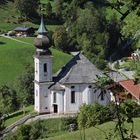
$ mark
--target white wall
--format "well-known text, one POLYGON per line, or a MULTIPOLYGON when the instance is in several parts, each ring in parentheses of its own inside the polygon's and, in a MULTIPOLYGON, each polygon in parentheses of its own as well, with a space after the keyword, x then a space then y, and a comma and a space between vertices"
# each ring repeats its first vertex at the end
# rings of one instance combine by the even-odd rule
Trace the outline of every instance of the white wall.
MULTIPOLYGON (((66 85, 64 97, 64 113, 69 113, 78 112, 80 107, 83 103, 83 96, 82 94, 86 86, 85 84, 76 84, 74 85, 66 85), (75 92, 75 98, 76 102, 75 103, 71 103, 71 90, 74 90, 75 92), (76 88, 72 89, 71 89, 71 86, 73 86, 76 88)), ((86 96, 85 97, 86 99, 86 96)))
POLYGON ((48 90, 48 88, 50 85, 51 84, 50 81, 52 81, 52 56, 48 55, 42 55, 40 56, 35 56, 34 59, 35 78, 34 87, 35 104, 35 110, 39 113, 45 113, 50 112, 50 90, 48 90), (44 64, 47 64, 47 72, 44 72, 44 64))
POLYGON ((49 85, 48 84, 44 84, 43 82, 43 84, 39 84, 35 83, 35 109, 38 113, 46 113, 50 112, 50 104, 51 100, 50 95, 50 91, 48 89, 49 85), (38 94, 36 94, 37 90, 38 92, 38 94))
POLYGON ((57 105, 58 107, 58 113, 64 113, 64 92, 62 91, 57 91, 53 90, 52 92, 51 90, 51 101, 50 112, 54 113, 52 112, 54 112, 54 108, 53 105, 57 105), (54 104, 53 100, 54 92, 56 93, 56 101, 54 104))
POLYGON ((38 57, 34 57, 34 61, 35 73, 35 80, 39 82, 48 81, 52 81, 52 56, 40 56, 38 57), (47 65, 47 73, 44 73, 44 66, 45 62, 47 65))
POLYGON ((86 104, 98 103, 102 105, 106 105, 110 103, 111 98, 109 90, 108 93, 107 92, 106 96, 104 96, 104 100, 101 100, 101 97, 99 97, 100 93, 100 90, 97 90, 95 93, 95 89, 92 84, 92 88, 89 88, 89 85, 91 84, 76 84, 74 85, 67 85, 65 89, 64 100, 64 113, 78 112, 81 105, 86 104), (75 103, 71 103, 71 90, 75 90, 76 100, 76 102, 75 103), (71 86, 75 86, 75 88, 73 89, 71 89, 71 86))

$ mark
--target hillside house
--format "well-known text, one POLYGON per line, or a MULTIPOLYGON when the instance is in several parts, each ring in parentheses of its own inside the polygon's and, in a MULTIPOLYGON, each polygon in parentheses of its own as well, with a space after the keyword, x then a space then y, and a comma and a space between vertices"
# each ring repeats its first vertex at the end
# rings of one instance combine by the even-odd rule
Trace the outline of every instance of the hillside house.
POLYGON ((118 101, 122 101, 127 99, 131 99, 137 102, 138 103, 140 103, 140 84, 136 84, 134 81, 134 79, 130 73, 129 74, 129 78, 127 77, 128 75, 128 72, 126 73, 122 73, 113 71, 114 72, 110 72, 110 75, 109 75, 114 82, 114 85, 111 90, 113 91, 114 89, 117 94, 117 99, 118 101), (125 74, 126 74, 127 74, 126 76, 125 74))
POLYGON ((28 36, 32 36, 34 33, 34 29, 31 27, 27 27, 23 26, 25 27, 17 27, 14 29, 16 36, 26 36, 24 37, 28 36))

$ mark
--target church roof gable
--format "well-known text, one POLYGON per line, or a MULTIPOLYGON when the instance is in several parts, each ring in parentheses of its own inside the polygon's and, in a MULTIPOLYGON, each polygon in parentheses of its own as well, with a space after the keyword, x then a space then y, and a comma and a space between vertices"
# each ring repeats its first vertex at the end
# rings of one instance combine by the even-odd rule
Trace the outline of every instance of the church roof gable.
POLYGON ((74 58, 73 58, 60 70, 55 79, 55 82, 60 82, 61 84, 74 83, 92 83, 96 82, 96 75, 100 75, 101 73, 101 71, 100 70, 96 68, 96 66, 89 61, 82 53, 77 54, 74 58))

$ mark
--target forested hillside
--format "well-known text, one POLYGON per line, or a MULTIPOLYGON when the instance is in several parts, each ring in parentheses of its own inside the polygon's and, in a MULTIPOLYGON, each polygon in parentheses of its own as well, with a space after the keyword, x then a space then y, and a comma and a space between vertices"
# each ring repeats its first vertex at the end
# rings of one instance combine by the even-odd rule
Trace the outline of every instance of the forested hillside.
POLYGON ((58 1, 52 0, 35 0, 37 1, 29 0, 16 0, 12 1, 8 0, 0 0, 2 1, 0 6, 1 18, 0 30, 3 32, 12 28, 18 25, 30 25, 37 28, 40 19, 40 15, 44 15, 44 17, 49 25, 51 25, 52 35, 55 47, 67 51, 83 50, 85 54, 89 57, 91 61, 95 63, 98 67, 102 69, 106 66, 106 61, 112 61, 128 55, 134 49, 139 48, 140 44, 138 33, 140 26, 140 2, 137 0, 124 0, 120 1, 116 0, 77 0, 56 0, 58 1), (135 36, 136 36, 136 40, 132 40, 135 36), (33 8, 29 8, 32 6, 33 8))
MULTIPOLYGON (((31 37, 7 37, 7 32, 11 31, 13 32, 14 28, 20 26, 28 26, 33 27, 36 31, 39 26, 41 16, 43 17, 47 28, 52 38, 53 69, 53 72, 55 72, 69 61, 71 57, 68 53, 75 51, 82 51, 89 59, 93 63, 101 70, 108 70, 108 62, 112 62, 131 55, 131 53, 140 48, 140 0, 0 0, 0 34, 4 36, 0 36, 0 108, 0 133, 3 129, 3 121, 1 118, 7 114, 10 114, 17 110, 33 104, 34 100, 34 89, 33 82, 34 78, 33 61, 32 57, 35 51, 33 41, 36 33, 31 37)), ((140 58, 138 62, 134 60, 126 62, 132 70, 136 72, 135 78, 137 83, 140 83, 140 58)), ((35 131, 36 123, 33 127, 27 126, 32 133, 33 137, 39 129, 42 135, 42 129, 40 129, 40 123, 35 131)), ((131 112, 126 107, 124 115, 128 117, 125 121, 132 123, 131 112)), ((124 133, 126 134, 127 129, 123 129, 124 133)), ((132 107, 128 105, 133 112, 132 107)), ((83 119, 85 120, 85 115, 83 115, 83 119)), ((92 111, 88 111, 96 115, 92 111)), ((137 106, 133 104, 135 108, 137 106)), ((104 114, 108 116, 108 113, 104 114)), ((121 122, 124 122, 123 118, 121 122)), ((25 130, 27 129, 25 125, 25 130)), ((17 132, 17 137, 19 136, 17 132)))

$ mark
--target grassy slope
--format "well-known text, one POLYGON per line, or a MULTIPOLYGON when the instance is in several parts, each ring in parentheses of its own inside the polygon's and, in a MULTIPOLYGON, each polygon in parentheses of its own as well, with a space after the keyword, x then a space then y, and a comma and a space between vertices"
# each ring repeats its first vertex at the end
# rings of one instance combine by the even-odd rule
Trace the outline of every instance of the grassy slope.
MULTIPOLYGON (((94 140, 96 139, 101 140, 105 140, 105 136, 104 132, 100 131, 102 130, 106 132, 107 135, 110 132, 112 132, 112 130, 115 126, 115 123, 113 122, 107 122, 109 123, 105 123, 101 125, 97 126, 100 129, 94 128, 85 129, 87 130, 85 132, 86 136, 86 140, 94 140)), ((80 131, 75 131, 77 132, 73 132, 66 134, 65 134, 58 136, 50 138, 43 139, 46 140, 80 140, 80 131)), ((134 131, 139 138, 140 140, 140 118, 135 118, 137 119, 134 119, 135 124, 134 131)), ((114 140, 119 140, 121 139, 116 137, 114 140)), ((130 127, 129 125, 128 128, 130 127)))
MULTIPOLYGON (((11 84, 13 80, 22 73, 26 64, 31 63, 33 64, 33 59, 32 57, 35 51, 35 49, 33 45, 23 44, 6 38, 0 37, 0 85, 3 84, 11 84)), ((71 57, 70 55, 64 53, 54 49, 52 49, 53 56, 53 72, 55 72, 59 69, 65 64, 66 64, 71 57)), ((19 39, 33 44, 33 38, 21 38, 19 39)))
POLYGON ((33 113, 33 106, 29 106, 24 109, 25 113, 25 115, 23 111, 24 110, 20 110, 15 112, 11 114, 10 115, 7 119, 6 118, 4 123, 5 127, 7 127, 19 120, 29 114, 33 113))

